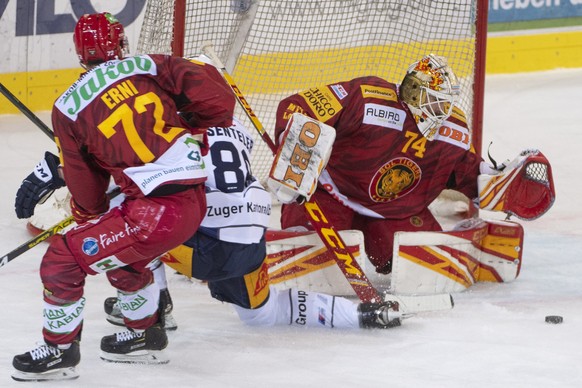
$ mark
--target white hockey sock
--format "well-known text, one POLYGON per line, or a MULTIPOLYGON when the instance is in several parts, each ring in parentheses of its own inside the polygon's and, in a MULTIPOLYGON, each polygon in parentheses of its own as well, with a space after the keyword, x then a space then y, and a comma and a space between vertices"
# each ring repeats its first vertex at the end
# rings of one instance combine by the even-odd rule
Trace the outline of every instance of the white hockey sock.
POLYGON ((86 298, 82 297, 79 300, 71 304, 59 306, 44 302, 44 309, 43 313, 44 323, 44 328, 54 333, 63 334, 69 333, 76 329, 83 321, 83 312, 86 298))
POLYGON ((124 317, 130 320, 135 321, 146 318, 156 313, 158 309, 159 297, 159 289, 157 284, 154 282, 138 291, 133 293, 124 293, 118 290, 119 307, 124 317))
POLYGON ((150 265, 150 267, 153 273, 155 283, 157 284, 160 290, 166 289, 167 287, 167 282, 165 270, 165 265, 158 259, 154 259, 150 265))
POLYGON ((251 326, 269 326, 285 324, 289 324, 302 326, 336 328, 359 328, 357 308, 357 304, 345 298, 320 293, 291 289, 280 291, 271 286, 269 299, 266 304, 257 309, 245 309, 235 306, 237 312, 242 321, 251 326))

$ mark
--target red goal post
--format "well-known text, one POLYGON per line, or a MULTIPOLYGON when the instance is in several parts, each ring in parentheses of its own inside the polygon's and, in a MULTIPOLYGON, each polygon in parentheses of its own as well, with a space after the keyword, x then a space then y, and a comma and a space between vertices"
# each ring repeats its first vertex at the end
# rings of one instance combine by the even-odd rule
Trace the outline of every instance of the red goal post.
MULTIPOLYGON (((322 85, 367 75, 375 75, 399 84, 408 65, 428 53, 446 56, 461 81, 463 93, 460 105, 468 117, 473 143, 477 152, 481 153, 488 0, 367 0, 357 1, 335 0, 224 0, 205 1, 186 0, 148 0, 138 44, 138 53, 163 53, 189 57, 200 55, 203 44, 210 42, 271 136, 278 102, 288 95, 315 85, 322 85)), ((254 174, 262 180, 266 178, 272 161, 272 154, 257 135, 252 160, 254 174)), ((246 120, 244 112, 238 112, 241 119, 246 120)))

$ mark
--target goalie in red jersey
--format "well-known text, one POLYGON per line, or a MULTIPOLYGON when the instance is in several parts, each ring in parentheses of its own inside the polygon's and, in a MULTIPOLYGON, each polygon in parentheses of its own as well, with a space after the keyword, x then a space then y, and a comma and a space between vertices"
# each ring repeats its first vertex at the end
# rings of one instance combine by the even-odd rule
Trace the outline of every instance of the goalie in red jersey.
MULTIPOLYGON (((288 97, 280 102, 276 116, 275 136, 278 143, 284 141, 286 127, 293 113, 301 113, 336 128, 336 137, 328 163, 319 177, 319 183, 313 197, 337 230, 358 229, 364 232, 366 252, 379 273, 390 273, 395 231, 440 231, 441 227, 428 207, 444 189, 454 189, 473 199, 479 198, 478 177, 484 177, 487 183, 506 175, 489 165, 471 148, 470 135, 465 115, 458 107, 460 88, 459 82, 445 58, 430 54, 410 66, 399 86, 374 76, 369 76, 309 89, 288 97)), ((489 207, 527 218, 537 217, 547 210, 553 201, 553 185, 541 184, 522 174, 521 179, 513 181, 513 188, 504 187, 502 192, 489 188, 489 207), (523 183, 533 190, 514 190, 523 183)), ((312 229, 300 204, 289 200, 288 194, 279 198, 286 203, 282 208, 281 227, 286 228, 301 226, 312 229)), ((545 159, 542 154, 536 151, 525 156, 545 159)), ((522 157, 519 166, 522 171, 526 157, 522 157)))
POLYGON ((109 12, 82 16, 75 27, 74 42, 82 66, 87 70, 54 104, 52 122, 61 158, 50 153, 23 182, 17 194, 15 207, 18 218, 28 218, 33 214, 35 205, 66 183, 72 195, 71 206, 78 227, 53 240, 41 262, 40 273, 44 289, 44 343, 30 351, 14 357, 15 380, 39 380, 70 379, 78 376, 74 368, 80 361, 79 341, 83 322, 85 276, 106 273, 111 284, 120 291, 128 331, 103 337, 101 347, 103 359, 116 362, 161 363, 168 362, 157 353, 167 346, 167 337, 160 321, 159 290, 147 265, 155 258, 182 243, 195 233, 206 211, 204 183, 207 179, 202 158, 207 148, 206 128, 214 126, 227 127, 232 124, 235 96, 215 67, 199 62, 195 63, 181 58, 161 55, 142 55, 125 58, 126 43, 123 27, 109 12), (109 209, 107 190, 112 177, 126 199, 120 206, 109 209), (193 119, 187 124, 177 112, 187 112, 193 119))

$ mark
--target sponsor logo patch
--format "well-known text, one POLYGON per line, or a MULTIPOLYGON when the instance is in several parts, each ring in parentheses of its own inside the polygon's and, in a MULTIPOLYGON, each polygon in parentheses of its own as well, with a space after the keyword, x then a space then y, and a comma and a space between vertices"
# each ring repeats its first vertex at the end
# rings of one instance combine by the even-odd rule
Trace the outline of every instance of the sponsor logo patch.
POLYGON ((97 239, 96 239, 92 237, 88 237, 83 240, 82 246, 82 250, 85 254, 89 256, 93 256, 97 254, 99 251, 99 245, 97 239))
POLYGON ((126 311, 135 311, 139 309, 144 306, 147 302, 147 298, 143 296, 138 294, 138 295, 131 299, 131 300, 124 302, 119 301, 118 305, 119 305, 120 309, 126 311))
POLYGON ((146 74, 157 75, 157 68, 155 63, 148 55, 130 57, 120 61, 115 60, 106 62, 89 71, 70 87, 57 101, 55 105, 61 112, 72 120, 76 120, 79 113, 112 84, 119 81, 136 74, 146 74))
POLYGON ((288 107, 286 109, 283 114, 283 118, 286 120, 290 119, 290 118, 292 114, 297 112, 298 113, 304 114, 304 112, 305 112, 303 108, 293 103, 289 103, 288 107))
POLYGON ((406 115, 406 114, 403 110, 374 103, 366 103, 364 107, 363 123, 373 125, 394 129, 402 131, 406 115))
POLYGON ((299 290, 298 292, 297 290, 297 317, 294 322, 298 325, 306 325, 307 321, 307 299, 308 293, 304 291, 299 290))
POLYGON ((361 85, 360 87, 363 98, 377 98, 395 102, 398 100, 397 96, 396 91, 388 88, 376 86, 366 85, 361 85))
POLYGON ((299 94, 304 98, 311 110, 319 121, 325 122, 339 112, 342 108, 341 104, 332 92, 327 87, 314 87, 300 93, 299 94))
POLYGON ((449 121, 445 121, 439 129, 434 139, 436 141, 440 141, 448 143, 459 147, 466 150, 469 150, 471 146, 470 140, 470 134, 467 128, 465 128, 449 121))
POLYGON ((339 85, 331 85, 330 88, 340 100, 345 99, 343 98, 347 97, 348 93, 343 86, 338 84, 339 85))
POLYGON ((407 158, 395 158, 384 165, 378 170, 373 178, 369 188, 369 195, 372 200, 376 202, 389 202, 404 196, 410 192, 419 184, 421 177, 421 169, 415 162, 407 158))

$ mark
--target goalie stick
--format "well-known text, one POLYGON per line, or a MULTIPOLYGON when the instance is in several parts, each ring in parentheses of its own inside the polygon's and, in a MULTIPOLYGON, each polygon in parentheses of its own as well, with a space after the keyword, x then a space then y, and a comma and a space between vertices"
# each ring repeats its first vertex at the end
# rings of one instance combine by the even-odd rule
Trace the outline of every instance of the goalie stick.
POLYGON ((274 154, 276 151, 276 146, 264 128, 262 124, 252 109, 244 96, 236 84, 232 76, 228 72, 224 64, 221 62, 213 48, 212 44, 208 42, 201 49, 204 54, 208 56, 221 71, 225 79, 233 91, 238 102, 244 110, 246 114, 261 137, 274 154))
POLYGON ((449 310, 454 307, 454 301, 451 294, 443 293, 445 294, 421 295, 403 295, 385 294, 385 301, 397 302, 399 306, 399 310, 402 314, 402 318, 408 318, 421 313, 435 312, 449 310))
MULTIPOLYGON (((346 245, 333 226, 328 220, 315 200, 309 200, 304 205, 307 213, 315 230, 327 248, 334 254, 334 258, 337 264, 359 298, 363 302, 379 302, 384 300, 379 292, 371 283, 358 263, 348 249, 346 245)), ((253 124, 255 128, 274 154, 277 152, 276 146, 264 128, 240 90, 215 52, 211 43, 206 43, 202 48, 202 52, 211 59, 214 63, 221 71, 225 79, 235 94, 239 103, 253 124)))

